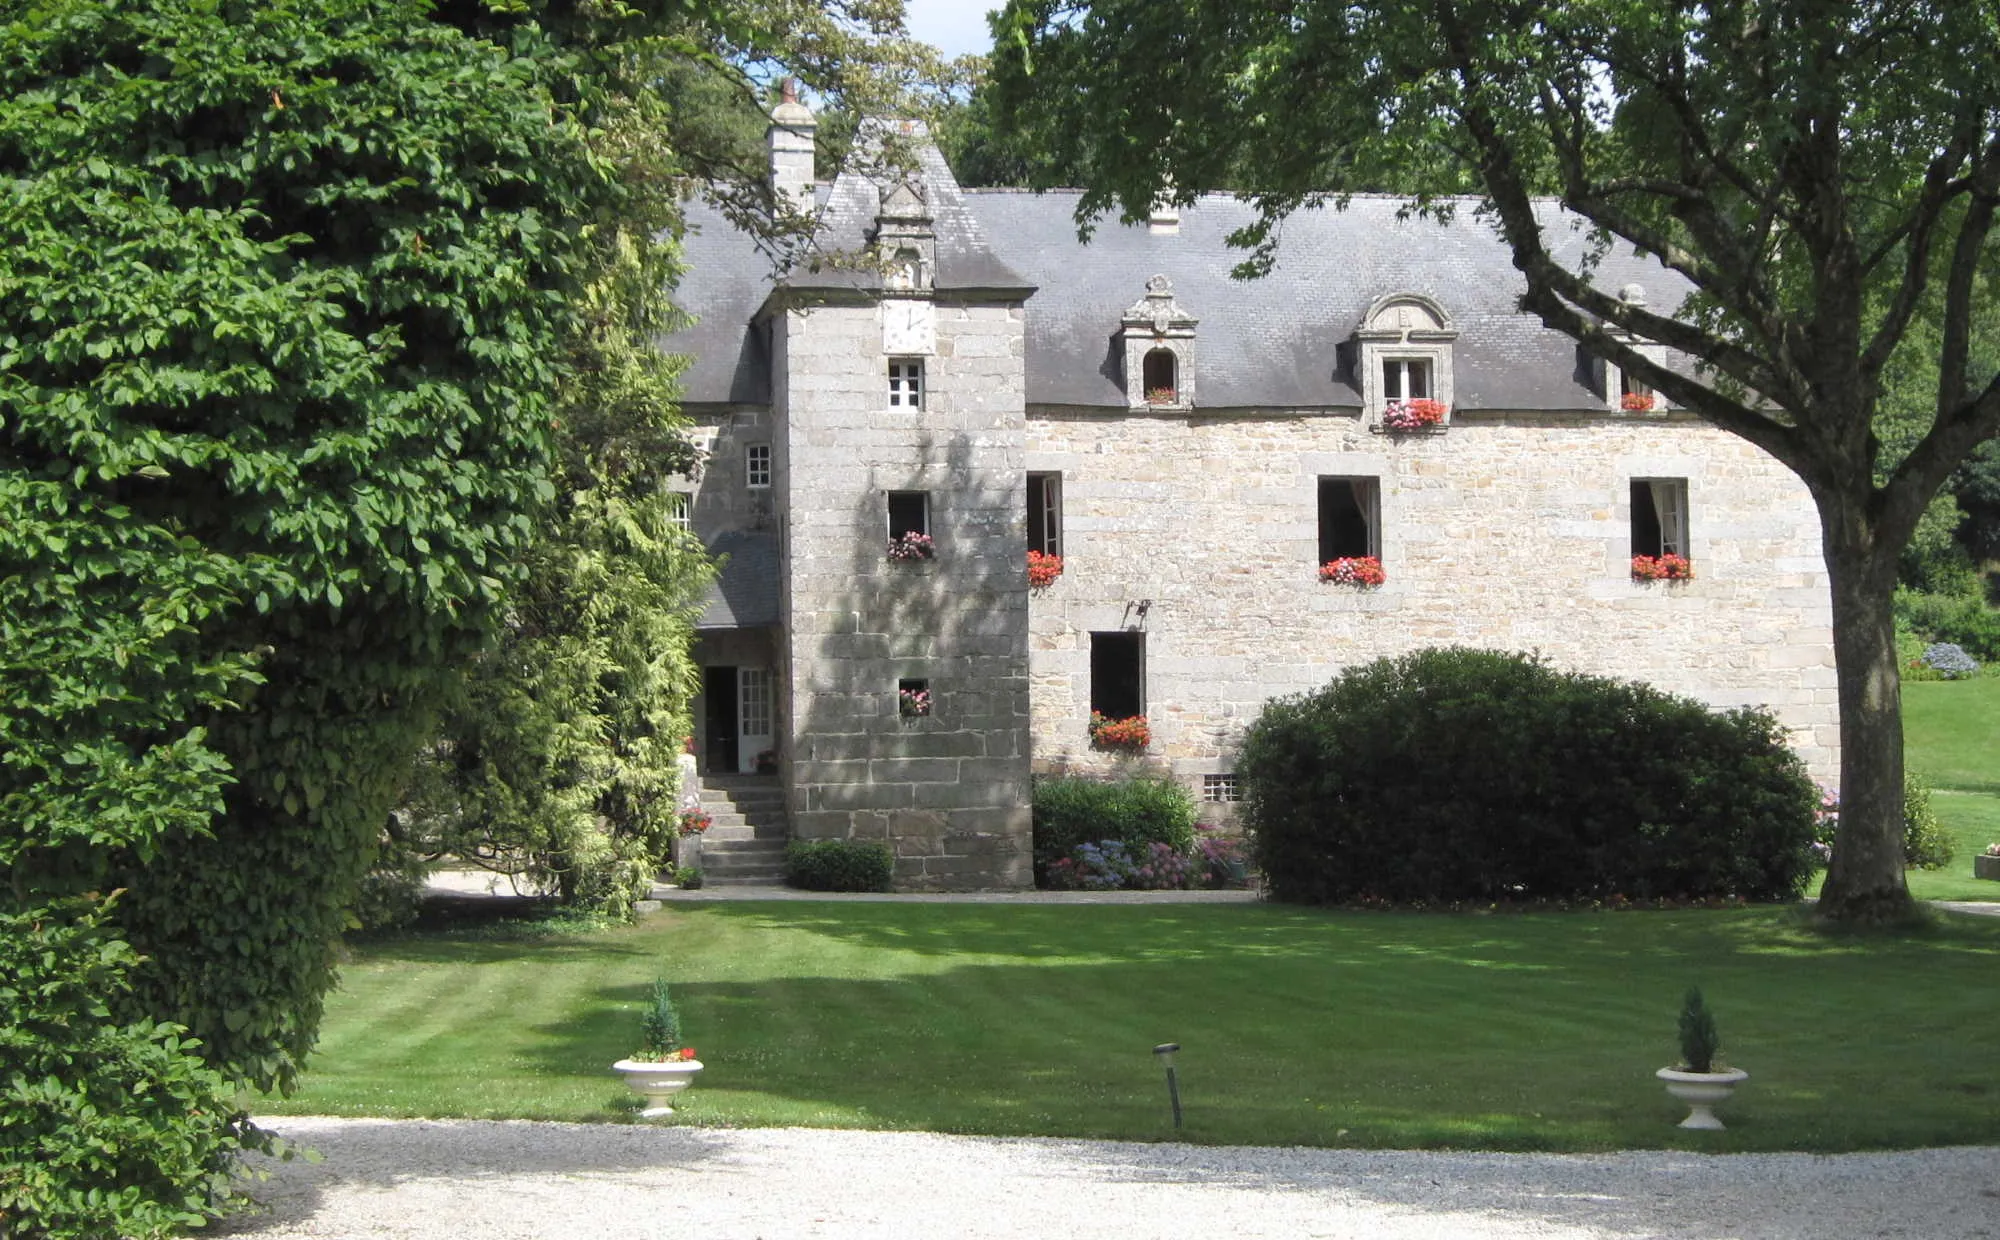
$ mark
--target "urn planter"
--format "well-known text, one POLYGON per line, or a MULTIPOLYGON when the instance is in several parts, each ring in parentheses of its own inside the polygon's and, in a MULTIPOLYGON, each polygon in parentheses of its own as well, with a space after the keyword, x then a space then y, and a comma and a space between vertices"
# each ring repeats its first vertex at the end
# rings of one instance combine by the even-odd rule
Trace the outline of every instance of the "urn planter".
POLYGON ((670 1099, 693 1084, 694 1076, 702 1070, 703 1064, 698 1060, 641 1061, 626 1059, 615 1063, 612 1068, 622 1076, 629 1087, 645 1099, 646 1105, 639 1113, 642 1118, 657 1118, 674 1113, 670 1099))
POLYGON ((1992 880, 2000 880, 2000 856, 1982 854, 1974 855, 1974 876, 1979 879, 1992 880))
POLYGON ((1721 1131, 1725 1126, 1711 1108, 1729 1098, 1735 1086, 1747 1078, 1748 1073, 1740 1069, 1701 1073, 1662 1068, 1655 1075, 1665 1083, 1670 1095, 1690 1105, 1690 1114, 1678 1125, 1683 1128, 1721 1131))

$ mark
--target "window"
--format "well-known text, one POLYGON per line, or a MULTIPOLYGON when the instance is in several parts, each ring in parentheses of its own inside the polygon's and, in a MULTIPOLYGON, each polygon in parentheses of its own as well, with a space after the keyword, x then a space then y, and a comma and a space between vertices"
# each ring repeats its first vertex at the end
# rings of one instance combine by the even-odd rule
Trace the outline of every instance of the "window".
POLYGON ((892 359, 888 364, 888 403, 890 407, 923 408, 923 374, 924 368, 922 359, 892 359))
POLYGON ((1371 477, 1321 477, 1318 481, 1318 563, 1323 564, 1341 558, 1379 556, 1379 481, 1371 477))
POLYGON ((920 491, 906 492, 889 492, 887 498, 888 534, 891 541, 910 535, 929 535, 928 520, 928 493, 920 491))
POLYGON ((932 699, 928 679, 900 679, 897 684, 898 715, 903 718, 919 718, 929 716, 932 712, 932 699))
POLYGON ((665 495, 669 522, 674 526, 684 530, 690 528, 693 496, 685 492, 669 492, 665 495))
POLYGON ((1109 719, 1121 719, 1144 715, 1145 711, 1143 688, 1143 634, 1125 631, 1091 633, 1091 654, 1090 710, 1109 719))
POLYGON ((1428 359, 1390 358, 1383 361, 1383 393, 1385 401, 1428 399, 1432 397, 1431 364, 1428 359))
POLYGON ((1176 379, 1176 359, 1171 351, 1164 349, 1154 349, 1146 354, 1143 360, 1143 385, 1147 404, 1170 404, 1178 400, 1178 387, 1176 379))
POLYGON ((1234 803, 1240 800, 1237 776, 1233 772, 1219 774, 1203 774, 1202 779, 1202 800, 1207 802, 1234 803))
POLYGON ((746 446, 745 466, 746 486, 755 489, 766 489, 772 486, 772 453, 770 444, 751 444, 746 446))
POLYGON ((1687 508, 1687 483, 1685 479, 1634 479, 1631 483, 1631 555, 1657 557, 1668 555, 1688 557, 1687 508))
POLYGON ((1057 473, 1031 473, 1027 475, 1028 492, 1027 505, 1028 549, 1046 555, 1062 555, 1061 492, 1061 475, 1057 473))

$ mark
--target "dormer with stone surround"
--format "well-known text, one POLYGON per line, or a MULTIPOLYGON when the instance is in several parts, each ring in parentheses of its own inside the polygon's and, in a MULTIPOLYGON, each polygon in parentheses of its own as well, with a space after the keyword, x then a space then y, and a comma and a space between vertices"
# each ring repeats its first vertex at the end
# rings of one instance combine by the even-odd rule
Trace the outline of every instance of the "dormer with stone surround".
POLYGON ((1194 408, 1196 383, 1194 343, 1198 319, 1176 303, 1170 278, 1157 273, 1147 281, 1145 296, 1124 311, 1118 336, 1122 348, 1124 380, 1129 411, 1186 411, 1194 408))
POLYGON ((1431 400, 1444 404, 1448 424, 1456 390, 1453 345, 1459 334, 1449 313, 1434 299, 1416 292, 1397 292, 1377 298, 1368 308, 1354 334, 1359 350, 1358 370, 1365 422, 1378 425, 1391 401, 1431 400))

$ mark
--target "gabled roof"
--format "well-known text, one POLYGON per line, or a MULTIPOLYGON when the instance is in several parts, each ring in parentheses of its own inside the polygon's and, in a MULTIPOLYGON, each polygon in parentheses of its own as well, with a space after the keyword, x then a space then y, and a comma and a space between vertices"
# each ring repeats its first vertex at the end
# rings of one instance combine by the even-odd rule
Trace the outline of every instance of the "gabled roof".
MULTIPOLYGON (((1404 217, 1404 199, 1357 195, 1346 209, 1303 210, 1283 222, 1276 267, 1262 279, 1235 281, 1229 272, 1245 255, 1225 239, 1257 218, 1254 206, 1212 193, 1181 209, 1177 233, 1104 220, 1087 245, 1077 240, 1074 212, 1081 191, 962 190, 934 146, 924 145, 918 162, 937 237, 935 287, 941 295, 985 293, 1006 301, 1026 297, 1026 395, 1029 405, 1126 408, 1117 338, 1124 310, 1144 294, 1149 276, 1166 274, 1178 304, 1199 319, 1194 354, 1201 408, 1359 408, 1350 342, 1368 307, 1386 293, 1423 293, 1448 310, 1459 331, 1453 354, 1456 408, 1528 411, 1601 409, 1605 403, 1576 344, 1517 309, 1525 287, 1506 247, 1469 199, 1458 203, 1451 223, 1404 217)), ((694 204, 678 300, 699 322, 661 343, 696 358, 682 380, 685 401, 768 404, 768 351, 758 317, 776 286, 769 261, 712 209, 694 204)), ((819 243, 822 252, 856 252, 866 245, 881 205, 882 185, 846 174, 827 191, 819 243)), ((1600 287, 1645 286, 1652 304, 1673 311, 1686 286, 1657 263, 1628 252, 1605 254, 1592 273, 1600 287)), ((807 296, 879 291, 878 272, 828 266, 816 271, 795 267, 781 283, 807 296)), ((1557 260, 1581 265, 1590 241, 1579 223, 1550 204, 1543 213, 1557 260)))

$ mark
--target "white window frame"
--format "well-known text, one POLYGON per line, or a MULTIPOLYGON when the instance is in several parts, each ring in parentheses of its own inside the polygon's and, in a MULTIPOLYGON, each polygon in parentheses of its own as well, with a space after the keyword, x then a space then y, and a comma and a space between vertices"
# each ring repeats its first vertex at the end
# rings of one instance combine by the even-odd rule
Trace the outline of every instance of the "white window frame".
POLYGON ((1361 554, 1379 559, 1382 555, 1381 522, 1381 486, 1379 477, 1364 475, 1320 475, 1317 480, 1315 499, 1315 563, 1324 562, 1317 558, 1321 548, 1325 516, 1322 498, 1326 483, 1343 482, 1348 483, 1367 532, 1367 549, 1361 554))
POLYGON ((771 489, 773 475, 772 448, 769 443, 753 443, 745 446, 745 484, 748 489, 771 489))
POLYGON ((1436 388, 1434 364, 1432 357, 1398 356, 1384 356, 1381 362, 1383 399, 1385 403, 1402 400, 1433 399, 1436 388), (1412 377, 1420 378, 1420 383, 1410 383, 1412 377), (1421 391, 1409 390, 1413 387, 1422 387, 1421 391))
POLYGON ((1645 487, 1660 529, 1660 547, 1658 552, 1632 545, 1631 555, 1674 554, 1693 560, 1689 540, 1689 487, 1687 478, 1636 477, 1631 481, 1645 487))
POLYGON ((890 408, 906 408, 922 410, 925 406, 925 366, 921 357, 898 357, 889 359, 887 365, 887 399, 890 408))
POLYGON ((670 524, 679 529, 687 530, 692 528, 692 515, 694 496, 686 491, 666 491, 668 503, 668 517, 670 524))

